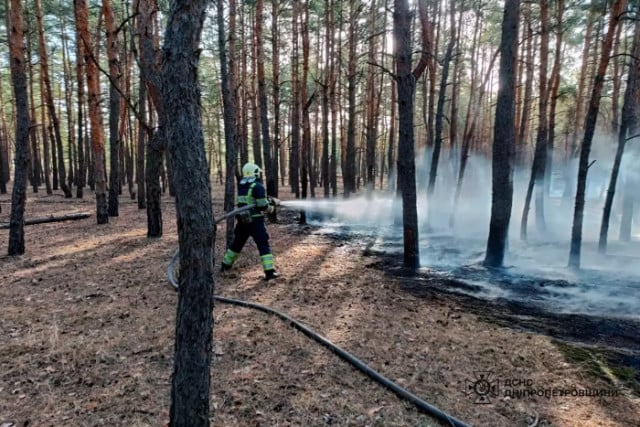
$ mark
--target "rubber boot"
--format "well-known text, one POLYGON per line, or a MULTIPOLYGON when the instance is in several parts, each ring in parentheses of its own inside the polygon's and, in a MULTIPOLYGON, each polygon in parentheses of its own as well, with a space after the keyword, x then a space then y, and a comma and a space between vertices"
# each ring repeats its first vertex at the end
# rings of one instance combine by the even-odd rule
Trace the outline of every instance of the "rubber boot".
POLYGON ((279 276, 279 275, 275 270, 271 269, 272 270, 265 270, 265 280, 267 281, 278 278, 279 276))

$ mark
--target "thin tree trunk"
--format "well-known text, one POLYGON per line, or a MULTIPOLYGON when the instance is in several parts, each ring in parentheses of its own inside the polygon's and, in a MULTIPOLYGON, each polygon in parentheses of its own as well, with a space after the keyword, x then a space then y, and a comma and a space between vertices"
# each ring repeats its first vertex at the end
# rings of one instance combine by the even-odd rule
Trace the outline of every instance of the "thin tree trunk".
POLYGON ((53 126, 55 140, 54 141, 57 148, 59 184, 66 198, 72 198, 72 193, 66 181, 66 169, 64 161, 63 148, 59 119, 56 111, 53 97, 53 93, 49 76, 48 55, 44 39, 44 32, 42 24, 42 14, 40 0, 36 0, 36 13, 39 30, 39 39, 40 61, 41 71, 44 77, 45 88, 48 112, 53 126))
POLYGON ((0 194, 6 194, 7 190, 6 185, 10 179, 9 147, 8 134, 8 129, 5 117, 4 100, 2 78, 0 75, 0 194))
POLYGON ((582 59, 578 83, 578 90, 576 102, 576 109, 574 117, 574 124, 572 136, 572 142, 570 148, 570 156, 574 157, 578 151, 578 147, 577 143, 581 125, 584 125, 584 116, 583 118, 584 103, 583 98, 585 97, 587 77, 587 73, 590 55, 589 55, 591 44, 598 42, 598 38, 592 38, 593 27, 596 21, 595 14, 595 10, 592 5, 589 9, 589 15, 588 15, 584 38, 584 43, 581 57, 582 59))
POLYGON ((299 85, 298 81, 299 77, 299 63, 298 59, 299 51, 298 22, 300 13, 298 1, 293 3, 292 32, 291 87, 291 148, 289 166, 289 177, 291 185, 291 190, 294 194, 296 198, 300 198, 300 178, 299 174, 300 168, 300 129, 301 125, 300 114, 300 102, 299 85))
POLYGON ((619 127, 618 144, 605 201, 599 237, 599 242, 598 249, 600 253, 606 253, 610 218, 619 173, 625 148, 627 136, 632 136, 637 135, 639 130, 638 115, 640 112, 640 21, 636 21, 635 23, 632 53, 630 60, 627 82, 622 109, 622 120, 619 127))
POLYGON ((335 57, 337 56, 336 45, 338 46, 338 52, 340 52, 340 45, 341 41, 340 36, 341 32, 336 30, 335 16, 334 11, 335 6, 341 7, 342 2, 335 3, 331 0, 331 5, 329 13, 329 18, 331 25, 332 32, 331 41, 331 60, 329 68, 330 77, 329 82, 331 118, 331 145, 330 168, 331 193, 333 197, 337 197, 338 193, 337 184, 337 165, 338 159, 337 155, 338 149, 338 129, 340 117, 338 110, 338 101, 339 91, 336 87, 339 78, 336 74, 336 62, 335 57))
POLYGON ((548 120, 548 99, 549 95, 547 74, 548 60, 549 34, 549 21, 548 4, 547 0, 540 0, 540 7, 541 38, 540 49, 540 56, 538 84, 539 84, 538 124, 534 157, 532 165, 531 173, 526 195, 521 224, 520 236, 522 240, 527 240, 527 231, 528 217, 532 195, 534 187, 536 188, 536 198, 535 202, 536 220, 536 225, 539 232, 546 232, 546 227, 544 216, 544 181, 547 156, 548 120))
MULTIPOLYGON (((77 30, 80 36, 80 42, 84 44, 85 50, 84 62, 86 73, 88 94, 89 116, 91 127, 91 143, 93 158, 93 173, 95 186, 96 204, 96 214, 97 224, 105 224, 109 222, 106 190, 104 133, 100 103, 100 89, 98 79, 98 68, 92 57, 93 52, 89 29, 89 12, 86 0, 73 0, 76 7, 76 22, 77 30)), ((62 155, 59 151, 59 160, 62 155)))
POLYGON ((136 8, 139 14, 137 21, 140 47, 140 66, 141 76, 144 80, 147 87, 148 94, 156 111, 158 120, 158 129, 148 136, 148 144, 146 152, 145 178, 147 217, 147 236, 151 238, 162 236, 163 230, 161 200, 162 191, 160 184, 160 179, 163 169, 163 158, 167 140, 164 133, 164 126, 167 120, 164 110, 163 101, 160 96, 160 74, 158 68, 158 49, 154 41, 156 31, 153 22, 153 17, 158 11, 157 0, 139 0, 136 8))
MULTIPOLYGON (((217 9, 218 40, 222 95, 226 158, 225 167, 225 179, 224 210, 228 211, 232 210, 235 204, 235 180, 238 152, 237 154, 236 129, 237 129, 236 118, 235 100, 231 88, 232 81, 229 72, 231 68, 229 63, 232 52, 227 56, 226 36, 225 31, 223 2, 217 2, 217 9)), ((234 218, 228 218, 226 222, 226 247, 230 245, 234 236, 234 218)))
MULTIPOLYGON (((270 148, 272 152, 270 170, 270 175, 267 179, 267 192, 273 196, 278 197, 279 160, 280 138, 280 113, 281 109, 280 100, 280 80, 279 49, 279 6, 280 2, 277 0, 272 0, 272 29, 271 33, 272 41, 272 75, 273 87, 272 91, 273 95, 273 116, 274 130, 270 148)), ((273 212, 272 220, 276 219, 276 211, 273 212)))
MULTIPOLYGON (((518 134, 516 144, 516 163, 520 164, 524 163, 525 155, 529 137, 529 128, 531 109, 533 98, 534 64, 533 30, 531 26, 531 23, 527 21, 526 36, 526 56, 524 66, 526 67, 525 76, 525 86, 520 117, 520 121, 518 127, 518 134)), ((525 3, 524 12, 527 14, 529 21, 531 20, 531 6, 525 3)))
MULTIPOLYGON (((41 173, 37 135, 37 126, 35 106, 34 84, 33 65, 30 59, 32 57, 31 38, 27 36, 26 41, 27 71, 27 79, 29 87, 30 122, 29 131, 31 145, 30 150, 30 180, 34 193, 38 193, 38 189, 41 184, 41 173)), ((28 35, 29 30, 28 20, 26 30, 28 35)))
POLYGON ((355 139, 357 115, 356 110, 356 93, 357 87, 356 83, 357 75, 356 65, 357 23, 357 18, 358 12, 355 0, 350 0, 349 20, 348 63, 347 75, 348 87, 347 91, 348 101, 348 118, 346 148, 346 156, 344 162, 343 176, 344 182, 344 197, 347 198, 356 191, 356 150, 355 139))
POLYGON ((136 176, 138 209, 146 209, 145 170, 145 148, 149 134, 145 126, 144 120, 146 120, 147 114, 147 108, 148 100, 146 86, 142 78, 141 77, 138 92, 138 97, 139 113, 140 119, 138 125, 136 160, 136 176))
POLYGON ((330 137, 329 132, 329 103, 331 87, 331 80, 333 77, 331 73, 331 63, 333 62, 331 56, 331 43, 333 28, 333 12, 332 14, 333 5, 332 0, 325 0, 325 8, 327 12, 327 23, 325 27, 325 43, 324 47, 325 61, 325 79, 322 88, 322 148, 321 171, 324 198, 330 197, 330 172, 329 167, 330 163, 329 154, 330 137))
POLYGON ((545 194, 549 194, 553 169, 553 159, 555 144, 556 113, 558 102, 558 96, 560 84, 560 76, 563 48, 564 25, 563 20, 565 9, 565 4, 564 0, 558 0, 556 3, 556 35, 554 62, 550 79, 549 114, 547 150, 547 159, 545 183, 545 194))
MULTIPOLYGON (((77 129, 78 127, 77 142, 78 170, 76 172, 76 198, 83 198, 83 191, 86 184, 87 166, 85 151, 85 133, 86 129, 83 114, 84 107, 85 89, 83 60, 85 47, 80 35, 76 30, 76 69, 77 91, 77 129)), ((54 187, 55 189, 56 163, 54 158, 54 187)))
MULTIPOLYGON (((449 4, 450 10, 450 32, 449 39, 443 61, 442 72, 441 78, 435 118, 435 139, 432 155, 427 193, 428 197, 432 196, 434 191, 439 161, 440 153, 443 141, 444 111, 444 107, 446 96, 446 91, 448 83, 449 71, 456 39, 455 2, 456 1, 450 0, 449 4)), ((430 202, 430 206, 434 205, 430 202)))
POLYGON ((589 157, 599 109, 602 90, 609 60, 615 31, 627 2, 623 0, 615 0, 610 13, 607 33, 602 48, 601 56, 594 82, 591 96, 585 120, 585 132, 581 147, 577 181, 577 186, 570 248, 569 267, 579 268, 581 255, 582 231, 585 201, 586 184, 589 165, 589 157))
POLYGON ((115 217, 119 216, 119 202, 118 204, 119 184, 120 131, 119 127, 120 113, 120 95, 117 88, 114 84, 121 86, 121 74, 119 61, 115 18, 111 4, 109 0, 102 0, 102 11, 104 15, 107 44, 107 52, 109 67, 110 84, 109 99, 109 120, 110 154, 109 191, 108 200, 108 215, 115 217))
MULTIPOLYGON (((46 113, 44 108, 41 108, 40 112, 41 124, 41 132, 43 145, 44 169, 44 177, 46 192, 49 195, 53 194, 50 177, 50 160, 50 147, 47 128, 46 124, 47 122, 47 118, 46 113)), ((40 75, 41 103, 41 105, 45 105, 45 100, 43 99, 44 89, 44 83, 42 73, 40 75)))
POLYGON ((377 117, 376 112, 377 104, 376 81, 377 80, 375 63, 376 61, 376 51, 375 36, 377 21, 377 0, 372 0, 371 6, 368 51, 368 63, 367 94, 366 107, 367 111, 365 125, 366 154, 365 157, 365 174, 366 190, 369 195, 373 191, 375 184, 375 161, 376 145, 378 136, 377 117))
MULTIPOLYGON (((66 19, 63 14, 61 21, 62 55, 65 105, 66 109, 67 127, 68 154, 69 160, 69 171, 67 175, 67 182, 71 191, 76 182, 77 164, 76 166, 77 151, 75 141, 75 135, 73 131, 77 126, 74 122, 73 99, 73 93, 72 74, 71 65, 69 59, 68 38, 66 34, 66 19)), ((62 91, 61 87, 58 91, 62 91)))
POLYGON ((263 42, 264 0, 258 0, 256 6, 255 29, 256 27, 256 51, 259 107, 262 141, 262 151, 264 163, 264 168, 266 171, 266 186, 267 194, 275 196, 275 188, 277 185, 277 173, 274 173, 274 167, 271 154, 271 150, 270 129, 268 111, 267 86, 265 74, 264 53, 263 42))

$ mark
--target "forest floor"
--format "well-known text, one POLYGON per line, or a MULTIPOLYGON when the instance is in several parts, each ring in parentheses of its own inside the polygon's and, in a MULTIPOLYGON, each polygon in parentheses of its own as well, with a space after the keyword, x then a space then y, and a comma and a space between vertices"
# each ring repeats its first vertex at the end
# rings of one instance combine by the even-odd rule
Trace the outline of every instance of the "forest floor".
MULTIPOLYGON (((594 342, 580 347, 561 331, 583 327, 582 336, 590 335, 596 326, 574 319, 556 319, 547 330, 534 322, 535 313, 512 315, 511 308, 457 295, 429 285, 429 278, 406 277, 393 267, 393 261, 368 254, 355 242, 315 234, 314 227, 297 225, 295 213, 281 212, 279 223, 268 225, 277 266, 282 278, 264 283, 256 249, 250 241, 231 274, 215 277, 216 294, 270 305, 298 319, 416 395, 472 426, 640 426, 640 399, 633 385, 638 378, 637 367, 611 364, 594 342), (607 396, 580 396, 587 389, 604 390, 607 396), (481 385, 496 386, 487 394, 481 385)), ((96 226, 93 196, 87 191, 86 201, 29 193, 26 219, 82 211, 92 213, 90 219, 26 226, 27 253, 20 257, 0 257, 0 426, 165 426, 168 420, 177 293, 166 282, 166 267, 177 244, 174 205, 168 195, 163 199, 164 238, 146 239, 146 212, 123 196, 119 216, 106 225, 96 226)), ((290 326, 270 315, 216 302, 211 397, 213 426, 429 426, 438 424, 290 326)), ((225 225, 220 226, 216 243, 216 266, 223 255, 225 225)), ((9 219, 9 196, 1 196, 0 222, 9 219)), ((0 250, 6 253, 8 230, 0 230, 0 250)), ((217 189, 214 195, 216 215, 220 215, 222 199, 217 189)))

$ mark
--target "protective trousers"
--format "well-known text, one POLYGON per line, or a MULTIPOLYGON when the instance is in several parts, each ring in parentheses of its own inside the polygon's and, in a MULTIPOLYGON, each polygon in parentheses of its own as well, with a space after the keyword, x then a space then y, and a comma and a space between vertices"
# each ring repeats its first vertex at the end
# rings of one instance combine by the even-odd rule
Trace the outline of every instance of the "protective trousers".
POLYGON ((269 236, 266 229, 264 217, 253 217, 251 223, 246 224, 237 222, 234 233, 234 239, 225 254, 223 261, 224 264, 230 267, 238 257, 249 237, 252 237, 259 251, 263 268, 265 272, 274 269, 274 264, 273 257, 269 243, 269 236))

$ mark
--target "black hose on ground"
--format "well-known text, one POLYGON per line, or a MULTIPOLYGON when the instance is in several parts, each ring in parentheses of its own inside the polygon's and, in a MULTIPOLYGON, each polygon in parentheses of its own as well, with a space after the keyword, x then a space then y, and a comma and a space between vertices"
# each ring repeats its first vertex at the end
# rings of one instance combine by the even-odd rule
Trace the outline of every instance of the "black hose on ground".
MULTIPOLYGON (((324 346, 381 385, 390 390, 400 397, 412 403, 421 411, 440 421, 448 424, 454 427, 470 427, 469 425, 461 421, 423 400, 414 394, 395 383, 370 367, 350 353, 336 345, 304 324, 284 313, 263 305, 241 300, 219 296, 214 296, 214 300, 220 302, 253 309, 273 315, 288 323, 293 327, 324 346)), ((167 272, 168 279, 171 286, 178 292, 179 286, 175 279, 175 263, 179 256, 179 250, 176 251, 171 258, 167 272)))

